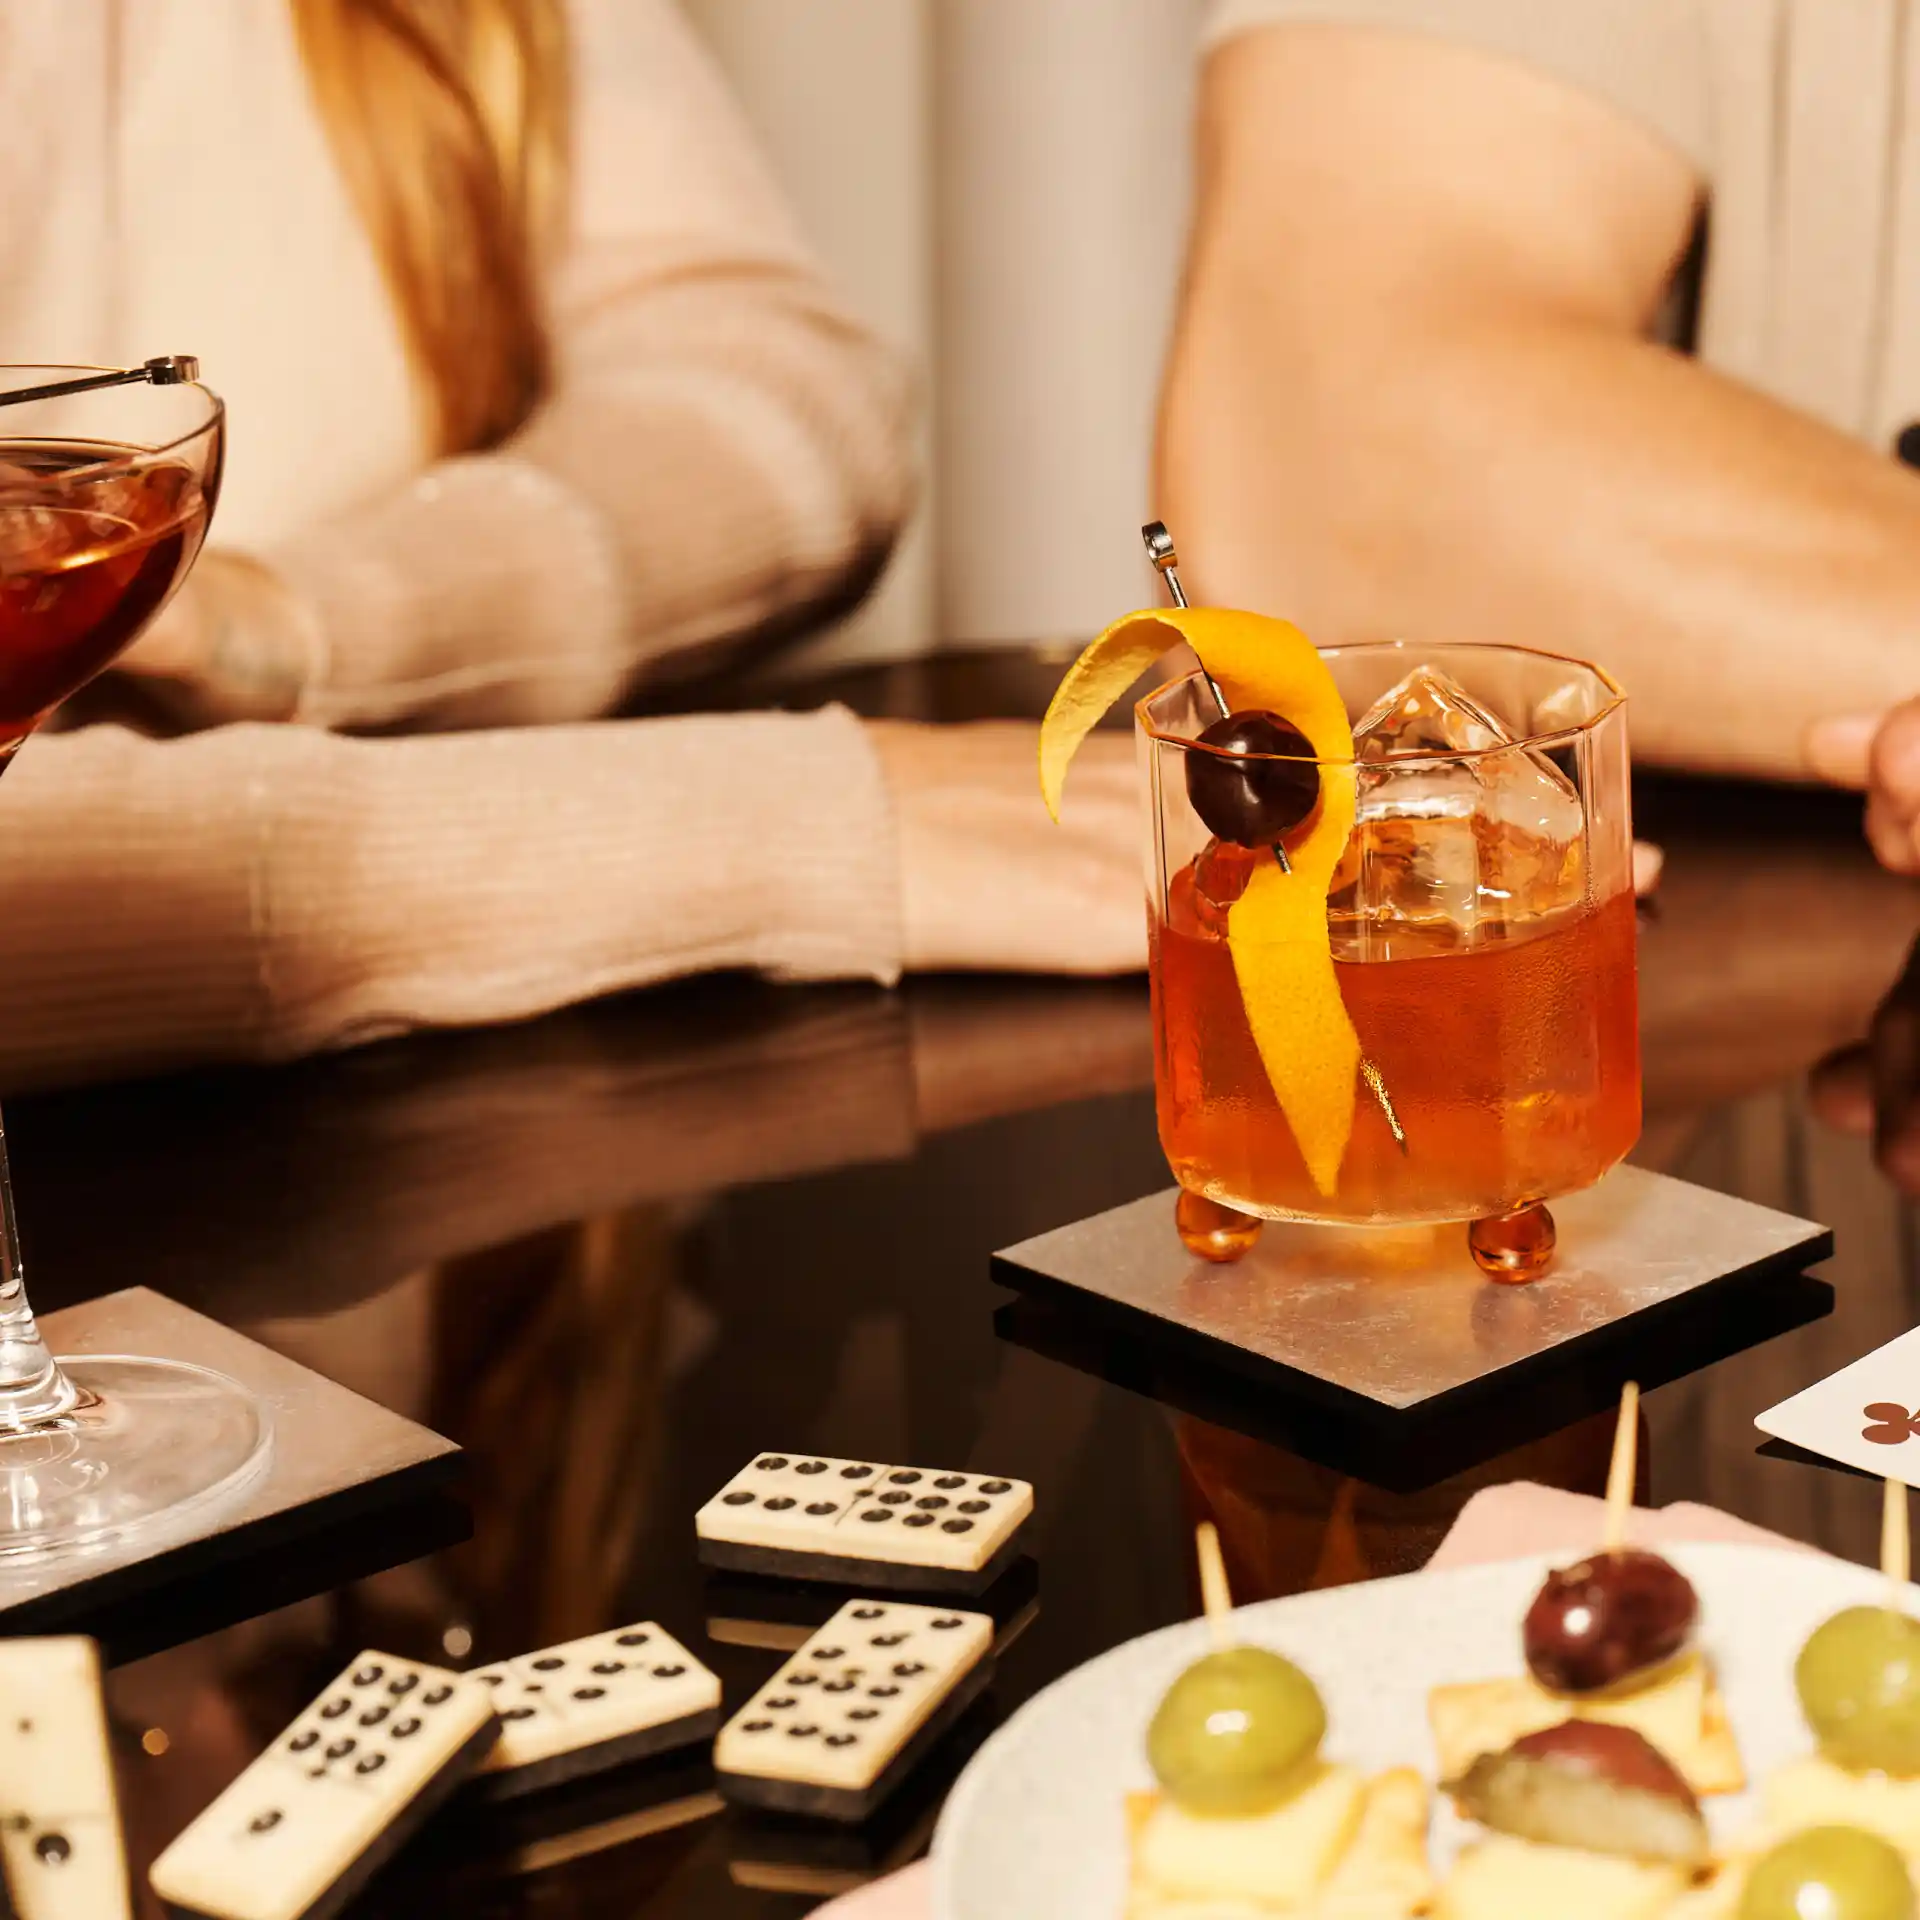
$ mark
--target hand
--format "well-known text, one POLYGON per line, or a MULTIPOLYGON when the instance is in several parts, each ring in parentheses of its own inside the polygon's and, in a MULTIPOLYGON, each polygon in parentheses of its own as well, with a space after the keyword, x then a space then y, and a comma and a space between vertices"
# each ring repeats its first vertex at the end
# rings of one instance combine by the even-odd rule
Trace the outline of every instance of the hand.
POLYGON ((173 719, 184 725, 203 726, 238 720, 291 720, 318 664, 318 633, 309 615, 269 568, 238 552, 205 552, 173 600, 115 664, 116 671, 140 680, 173 719))
POLYGON ((1867 1041, 1840 1049, 1818 1064, 1809 1079, 1813 1112, 1841 1132, 1873 1139, 1875 1159, 1882 1172, 1906 1193, 1920 1193, 1920 942, 1915 942, 1899 979, 1874 1012, 1867 1041))
MULTIPOLYGON (((1037 790, 1035 730, 1030 723, 990 723, 965 726, 868 723, 895 803, 903 874, 904 954, 909 970, 1014 970, 1106 975, 1138 969, 1145 964, 1143 837, 1147 831, 1132 743, 1122 734, 1098 732, 1084 742, 1069 777, 1059 826, 1049 820, 1037 790)), ((1663 856, 1657 847, 1636 842, 1632 856, 1636 891, 1646 895, 1657 882, 1663 856)))
POLYGON ((1072 769, 1059 826, 1049 819, 1038 788, 1035 726, 1032 722, 943 725, 868 723, 895 806, 902 872, 904 958, 911 970, 1006 970, 1111 975, 1144 967, 1146 954, 1142 807, 1131 739, 1121 734, 1097 734, 1085 743, 1072 769))
POLYGON ((1868 792, 1865 829, 1876 856, 1887 869, 1900 874, 1920 874, 1920 700, 1909 700, 1883 716, 1846 716, 1817 721, 1806 734, 1805 751, 1812 770, 1832 783, 1868 792))

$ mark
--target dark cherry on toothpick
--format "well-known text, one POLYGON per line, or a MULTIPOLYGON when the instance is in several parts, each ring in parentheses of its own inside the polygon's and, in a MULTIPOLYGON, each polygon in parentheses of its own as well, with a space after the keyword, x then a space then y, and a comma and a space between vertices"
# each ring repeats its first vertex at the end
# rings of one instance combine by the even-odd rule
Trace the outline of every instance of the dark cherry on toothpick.
POLYGON ((1248 847, 1268 845, 1308 818, 1319 801, 1320 781, 1312 744, 1300 729, 1276 714, 1259 709, 1228 714, 1201 733, 1196 748, 1185 755, 1188 795, 1196 813, 1217 839, 1248 847))

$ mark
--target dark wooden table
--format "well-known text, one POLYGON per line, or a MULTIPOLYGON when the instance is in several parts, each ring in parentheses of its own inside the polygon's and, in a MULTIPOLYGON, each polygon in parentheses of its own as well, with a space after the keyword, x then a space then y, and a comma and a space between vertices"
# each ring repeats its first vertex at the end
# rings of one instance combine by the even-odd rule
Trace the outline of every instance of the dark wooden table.
MULTIPOLYGON (((775 1651, 707 1637, 710 1620, 753 1608, 705 1586, 692 1554, 692 1512, 754 1450, 771 1445, 1005 1471, 1037 1484, 1038 1611, 1006 1654, 993 1700, 1000 1713, 1091 1654, 1189 1611, 1189 1513, 1202 1500, 1224 1518, 1247 1599, 1419 1566, 1474 1487, 1519 1476, 1596 1489, 1605 1474, 1606 1420, 1541 1435, 1418 1494, 1389 1494, 1000 1336, 986 1262, 995 1247, 1161 1186, 1144 984, 920 980, 895 993, 716 980, 582 1009, 519 1029, 432 1037, 269 1073, 204 1076, 18 1102, 8 1115, 36 1298, 48 1309, 137 1281, 160 1289, 454 1437, 469 1451, 470 1538, 403 1514, 332 1545, 339 1561, 241 1571, 217 1598, 235 1624, 118 1667, 110 1682, 136 1871, 364 1643, 465 1665, 639 1617, 659 1617, 716 1667, 735 1701, 773 1669, 775 1651)), ((1647 780, 1639 817, 1670 849, 1659 912, 1642 930, 1647 1164, 1835 1225, 1835 1314, 1662 1389, 1648 1401, 1650 1497, 1703 1499, 1850 1556, 1871 1557, 1878 1495, 1865 1482, 1756 1453, 1753 1413, 1920 1319, 1911 1211, 1861 1138, 1815 1116, 1807 1071, 1864 1029, 1920 927, 1920 894, 1877 873, 1859 843, 1854 802, 1647 780)), ((923 1842, 939 1774, 885 1831, 842 1846, 718 1816, 642 1833, 637 1806, 594 1809, 579 1847, 420 1862, 362 1911, 598 1917, 791 1915, 923 1842)), ((832 691, 892 712, 1027 712, 1054 669, 1017 663, 845 677, 832 691)), ((651 1788, 702 1806, 698 1780, 651 1788)))

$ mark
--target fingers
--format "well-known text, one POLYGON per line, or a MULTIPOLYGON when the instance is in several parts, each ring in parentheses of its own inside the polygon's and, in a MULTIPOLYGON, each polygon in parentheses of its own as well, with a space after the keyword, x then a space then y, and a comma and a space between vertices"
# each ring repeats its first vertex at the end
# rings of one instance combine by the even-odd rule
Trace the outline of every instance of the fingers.
POLYGON ((1809 770, 1838 785, 1868 790, 1865 831, 1878 860, 1891 871, 1904 874, 1920 873, 1920 701, 1908 701, 1884 716, 1855 715, 1824 719, 1811 725, 1802 739, 1809 770))
POLYGON ((1632 851, 1633 882, 1636 895, 1642 897, 1649 895, 1657 885, 1664 863, 1664 849, 1651 843, 1634 841, 1632 851))
POLYGON ((1872 1062, 1868 1046, 1857 1042, 1831 1054, 1817 1064, 1809 1076, 1809 1100, 1816 1117, 1838 1131, 1861 1139, 1874 1132, 1874 1099, 1872 1062))
POLYGON ((1833 717, 1812 723, 1803 737, 1803 751, 1810 771, 1831 784, 1858 790, 1867 785, 1872 747, 1881 723, 1880 714, 1833 717))
POLYGON ((1870 758, 1866 830, 1877 857, 1892 871, 1910 874, 1920 871, 1920 702, 1909 702, 1889 713, 1874 740, 1870 758))

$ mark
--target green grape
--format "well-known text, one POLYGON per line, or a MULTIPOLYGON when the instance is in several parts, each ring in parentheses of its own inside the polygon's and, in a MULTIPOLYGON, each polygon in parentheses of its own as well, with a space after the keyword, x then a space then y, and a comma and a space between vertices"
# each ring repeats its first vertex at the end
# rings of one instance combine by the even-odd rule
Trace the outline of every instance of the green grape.
POLYGON ((1776 1847, 1759 1861, 1745 1887, 1736 1920, 1908 1920, 1914 1920, 1916 1909, 1913 1888, 1903 1856, 1886 1840, 1859 1828, 1827 1826, 1804 1830, 1776 1847))
POLYGON ((1257 1647, 1237 1647, 1207 1655, 1183 1672, 1168 1690, 1150 1725, 1147 1738, 1148 1759, 1165 1792, 1185 1811, 1202 1816, 1231 1817, 1258 1814, 1280 1804, 1300 1783, 1327 1730, 1326 1709, 1311 1679, 1285 1658, 1257 1647))
POLYGON ((1803 1711, 1827 1758, 1844 1767, 1903 1775, 1920 1774, 1920 1621, 1886 1608, 1864 1606, 1847 1609, 1825 1622, 1809 1637, 1796 1663, 1795 1679, 1803 1711))

